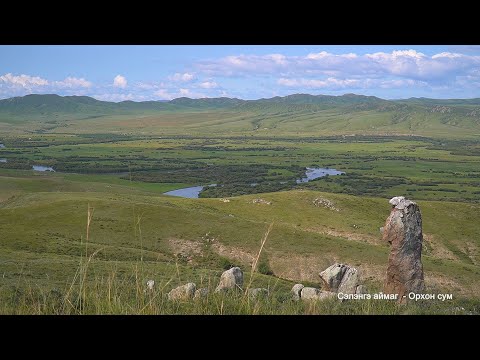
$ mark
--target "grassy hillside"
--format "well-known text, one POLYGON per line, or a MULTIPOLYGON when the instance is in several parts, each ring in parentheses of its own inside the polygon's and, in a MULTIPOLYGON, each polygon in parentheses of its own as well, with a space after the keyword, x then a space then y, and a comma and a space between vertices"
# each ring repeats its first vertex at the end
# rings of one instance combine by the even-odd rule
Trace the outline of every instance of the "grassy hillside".
MULTIPOLYGON (((262 255, 275 276, 260 277, 255 284, 274 284, 284 293, 296 282, 318 284, 318 273, 336 261, 349 263, 359 268, 366 283, 373 289, 381 289, 389 248, 381 242, 379 230, 389 213, 388 199, 323 193, 314 191, 293 191, 234 197, 227 203, 214 199, 184 199, 160 195, 153 189, 138 188, 134 185, 107 184, 78 177, 62 177, 58 174, 26 175, 21 176, 2 173, 0 181, 3 191, 0 206, 1 257, 0 272, 4 274, 0 282, 0 292, 8 297, 12 288, 23 286, 65 289, 73 282, 81 257, 85 255, 87 205, 94 208, 87 249, 89 255, 97 251, 89 280, 106 279, 113 270, 122 274, 132 274, 136 266, 143 265, 141 284, 149 277, 165 284, 165 290, 190 280, 215 282, 225 265, 238 265, 247 271, 260 248, 260 241, 269 223, 275 222, 262 255), (314 205, 313 200, 319 196, 334 203, 335 210, 314 205), (256 197, 271 201, 271 205, 251 203, 256 197)), ((425 241, 423 258, 427 285, 430 290, 453 292, 457 299, 478 297, 480 232, 475 220, 480 207, 476 204, 419 201, 424 223, 425 241)))

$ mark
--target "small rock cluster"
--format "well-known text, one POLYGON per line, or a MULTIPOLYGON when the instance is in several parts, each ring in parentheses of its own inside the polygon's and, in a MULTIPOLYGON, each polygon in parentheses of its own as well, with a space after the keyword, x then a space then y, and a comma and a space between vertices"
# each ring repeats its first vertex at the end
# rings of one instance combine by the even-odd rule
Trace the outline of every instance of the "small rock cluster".
MULTIPOLYGON (((197 289, 195 283, 187 283, 187 284, 179 286, 171 290, 167 295, 169 300, 174 301, 183 301, 204 299, 208 296, 209 292, 208 288, 201 288, 197 289)), ((234 267, 222 273, 219 283, 214 292, 217 293, 224 292, 235 289, 242 290, 243 282, 243 271, 238 267, 234 267)), ((269 291, 264 288, 253 288, 248 290, 248 295, 250 299, 255 299, 262 296, 269 296, 269 291)), ((147 286, 149 286, 149 282, 147 282, 147 286)))
POLYGON ((327 199, 319 197, 320 198, 315 198, 313 201, 314 206, 319 207, 324 207, 330 209, 330 210, 339 212, 340 210, 334 206, 334 203, 327 199))
POLYGON ((265 199, 257 198, 259 199, 255 199, 251 202, 257 204, 262 204, 271 205, 272 203, 271 201, 263 200, 265 199))
POLYGON ((230 199, 222 198, 221 197, 220 201, 225 203, 229 203, 230 201, 230 199))
MULTIPOLYGON (((295 284, 291 290, 293 294, 293 300, 320 300, 333 298, 337 298, 337 293, 342 292, 346 294, 361 294, 366 293, 365 285, 359 285, 359 274, 357 269, 348 265, 336 263, 320 273, 324 289, 310 287, 306 287, 301 284, 295 284)), ((167 295, 169 300, 174 301, 183 301, 203 299, 207 297, 209 293, 209 288, 197 288, 195 283, 187 283, 171 290, 167 295)), ((237 289, 243 291, 242 287, 244 278, 242 270, 238 267, 234 267, 222 273, 219 283, 214 292, 219 293, 237 289)), ((270 294, 269 290, 264 288, 253 288, 247 290, 248 298, 253 299, 269 296, 270 294)), ((148 280, 147 284, 148 290, 153 290, 154 280, 148 280)))
POLYGON ((320 300, 332 298, 337 298, 337 293, 352 294, 357 294, 366 293, 366 289, 364 285, 359 285, 359 273, 357 269, 348 265, 336 263, 319 274, 325 288, 325 290, 311 287, 305 287, 301 284, 295 284, 292 289, 293 297, 294 300, 320 300))

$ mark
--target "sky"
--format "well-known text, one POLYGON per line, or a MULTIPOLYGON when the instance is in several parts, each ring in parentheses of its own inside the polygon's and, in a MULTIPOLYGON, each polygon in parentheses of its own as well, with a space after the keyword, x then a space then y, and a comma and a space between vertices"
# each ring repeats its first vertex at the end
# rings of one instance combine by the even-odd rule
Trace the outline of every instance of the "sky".
POLYGON ((108 45, 80 46, 23 45, 19 46, 0 46, 0 99, 31 94, 84 95, 107 101, 125 101, 169 100, 180 97, 200 98, 207 97, 232 97, 244 99, 256 99, 300 93, 335 95, 350 93, 376 96, 386 99, 401 99, 413 97, 446 98, 471 98, 480 97, 480 46, 468 45, 421 46, 395 45, 381 46, 347 45, 335 46, 310 45, 281 46, 253 45, 197 45, 193 46, 151 45, 112 46, 108 45))

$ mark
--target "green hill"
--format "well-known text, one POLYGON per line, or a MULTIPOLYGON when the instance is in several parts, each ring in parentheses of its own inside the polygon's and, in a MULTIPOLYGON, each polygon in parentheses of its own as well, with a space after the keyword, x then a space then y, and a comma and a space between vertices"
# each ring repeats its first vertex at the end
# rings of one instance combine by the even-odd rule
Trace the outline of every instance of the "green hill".
POLYGON ((148 131, 153 134, 169 133, 211 134, 262 135, 266 130, 269 135, 349 135, 353 134, 376 135, 412 135, 447 138, 452 137, 478 138, 480 134, 480 99, 467 99, 445 100, 428 99, 384 100, 376 97, 351 94, 336 96, 296 94, 289 96, 255 100, 245 100, 226 98, 189 99, 184 97, 168 101, 149 101, 143 102, 125 101, 117 103, 96 100, 85 96, 32 95, 0 100, 0 130, 8 132, 18 131, 65 132, 65 126, 75 132, 78 127, 83 132, 88 131, 117 132, 120 127, 127 132, 137 132, 145 126, 138 119, 148 117, 148 131), (80 125, 70 120, 83 120, 80 125))
MULTIPOLYGON (((337 261, 352 264, 360 269, 363 281, 373 290, 381 288, 389 251, 387 244, 382 243, 379 231, 389 213, 388 199, 324 193, 313 191, 292 191, 232 197, 228 203, 215 199, 186 199, 164 196, 153 189, 142 188, 126 181, 119 183, 115 178, 58 174, 33 174, 25 173, 0 174, 0 185, 3 190, 0 200, 0 228, 3 234, 0 249, 0 268, 6 276, 0 282, 0 297, 10 293, 10 289, 18 284, 31 284, 44 289, 68 289, 86 249, 85 230, 87 204, 94 209, 88 240, 88 254, 96 253, 88 279, 95 281, 111 276, 112 270, 129 276, 137 265, 142 267, 142 284, 148 277, 164 284, 167 291, 175 285, 191 281, 216 282, 223 266, 229 264, 238 265, 247 272, 260 247, 260 241, 269 223, 275 223, 261 256, 276 277, 258 275, 254 284, 273 288, 286 295, 294 282, 318 285, 318 272, 337 261), (313 200, 320 197, 329 200, 338 211, 314 205, 313 200), (270 205, 252 203, 256 197, 271 201, 270 205)), ((423 260, 429 291, 453 292, 457 298, 478 296, 478 254, 480 234, 474 218, 480 209, 478 204, 419 201, 423 217, 425 240, 423 260)))

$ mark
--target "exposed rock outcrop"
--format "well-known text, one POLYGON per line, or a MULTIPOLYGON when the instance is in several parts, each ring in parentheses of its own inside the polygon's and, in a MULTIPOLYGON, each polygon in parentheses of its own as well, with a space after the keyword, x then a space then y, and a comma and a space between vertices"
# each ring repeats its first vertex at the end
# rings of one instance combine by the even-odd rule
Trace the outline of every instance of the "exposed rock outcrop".
POLYGON ((387 277, 384 286, 384 293, 397 294, 399 302, 406 302, 409 292, 422 293, 425 288, 424 281, 423 266, 421 260, 422 243, 423 239, 422 228, 422 219, 419 207, 415 202, 406 199, 402 196, 392 198, 389 202, 392 206, 391 212, 385 223, 383 235, 383 240, 388 242, 391 246, 388 262, 387 277))
POLYGON ((252 202, 252 203, 261 204, 271 205, 272 203, 273 202, 262 199, 254 199, 252 202))
POLYGON ((222 273, 220 280, 220 282, 215 291, 216 292, 224 291, 232 289, 241 289, 243 285, 243 274, 242 270, 238 267, 234 267, 222 273))
POLYGON ((335 206, 333 202, 327 199, 319 197, 320 198, 315 198, 313 201, 314 206, 319 207, 324 207, 331 210, 339 212, 340 210, 337 208, 335 206))
POLYGON ((196 290, 196 285, 193 283, 188 283, 186 284, 178 287, 171 290, 168 294, 168 299, 174 301, 185 300, 189 300, 193 298, 195 294, 196 290))

